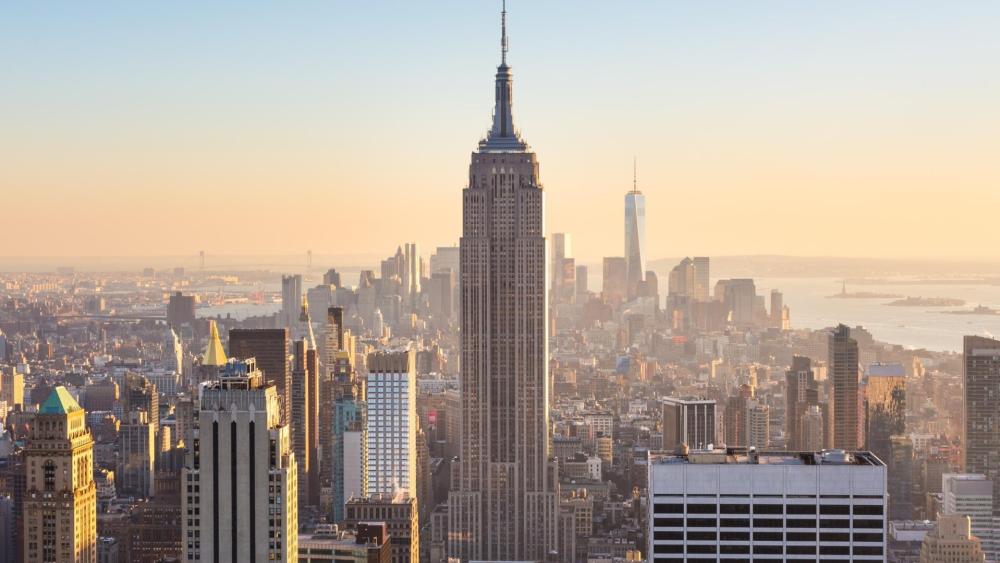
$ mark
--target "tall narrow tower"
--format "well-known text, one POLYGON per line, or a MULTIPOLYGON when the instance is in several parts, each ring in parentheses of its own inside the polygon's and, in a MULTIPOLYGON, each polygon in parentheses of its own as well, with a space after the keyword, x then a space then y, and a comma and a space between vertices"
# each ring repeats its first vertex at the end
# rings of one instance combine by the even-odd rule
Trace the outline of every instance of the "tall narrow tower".
POLYGON ((635 297, 639 286, 643 280, 645 269, 645 197, 637 187, 637 178, 634 162, 633 179, 633 189, 626 194, 625 199, 624 235, 626 270, 629 298, 635 297))
POLYGON ((495 76, 495 105, 492 127, 472 156, 467 187, 463 192, 463 232, 460 243, 461 299, 461 443, 459 471, 449 498, 449 556, 467 560, 543 560, 556 545, 557 491, 549 464, 546 261, 543 214, 543 191, 539 180, 537 158, 515 129, 512 113, 512 74, 507 62, 506 9, 502 16, 502 59, 495 76))

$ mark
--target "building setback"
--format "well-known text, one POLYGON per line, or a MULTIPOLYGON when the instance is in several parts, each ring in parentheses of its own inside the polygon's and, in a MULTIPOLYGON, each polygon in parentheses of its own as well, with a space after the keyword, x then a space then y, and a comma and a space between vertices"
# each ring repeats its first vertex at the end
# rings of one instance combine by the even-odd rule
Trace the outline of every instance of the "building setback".
POLYGON ((558 487, 549 460, 548 318, 544 200, 536 156, 514 127, 512 108, 512 74, 506 60, 506 15, 503 11, 502 60, 495 77, 495 105, 492 128, 472 155, 467 186, 463 191, 463 230, 460 242, 461 330, 461 452, 449 499, 449 556, 465 560, 543 560, 557 546, 558 487))

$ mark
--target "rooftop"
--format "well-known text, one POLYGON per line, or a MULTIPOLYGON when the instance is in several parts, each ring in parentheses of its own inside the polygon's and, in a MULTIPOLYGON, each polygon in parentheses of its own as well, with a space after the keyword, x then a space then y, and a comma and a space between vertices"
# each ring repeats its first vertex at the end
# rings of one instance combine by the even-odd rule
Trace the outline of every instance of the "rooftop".
POLYGON ((42 405, 39 412, 42 414, 66 414, 82 409, 69 392, 64 386, 57 386, 52 391, 46 400, 42 405))
POLYGON ((825 450, 815 452, 757 451, 752 448, 738 447, 708 450, 691 450, 685 453, 650 452, 650 462, 658 464, 676 464, 680 463, 699 464, 716 464, 720 465, 739 464, 796 466, 811 465, 843 465, 884 466, 883 462, 870 452, 863 451, 849 452, 842 450, 825 450))

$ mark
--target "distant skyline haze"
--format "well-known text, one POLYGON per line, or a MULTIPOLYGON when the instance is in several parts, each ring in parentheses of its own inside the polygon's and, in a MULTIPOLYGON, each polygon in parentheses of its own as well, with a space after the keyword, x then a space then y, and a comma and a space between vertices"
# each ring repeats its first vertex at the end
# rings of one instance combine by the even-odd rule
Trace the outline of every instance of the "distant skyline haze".
MULTIPOLYGON (((136 256, 242 254, 388 255, 402 242, 417 241, 425 252, 457 243, 461 229, 461 200, 470 155, 491 121, 493 68, 500 52, 496 18, 500 2, 307 2, 280 5, 27 3, 0 7, 0 63, 6 76, 0 91, 0 191, 4 204, 5 256, 136 256)), ((638 186, 646 196, 647 257, 760 254, 998 260, 996 210, 1000 208, 1000 3, 846 2, 681 3, 648 1, 532 3, 512 0, 508 3, 516 120, 539 157, 548 210, 546 232, 571 232, 574 254, 586 262, 623 254, 622 196, 632 187, 633 154, 638 160, 638 186)))

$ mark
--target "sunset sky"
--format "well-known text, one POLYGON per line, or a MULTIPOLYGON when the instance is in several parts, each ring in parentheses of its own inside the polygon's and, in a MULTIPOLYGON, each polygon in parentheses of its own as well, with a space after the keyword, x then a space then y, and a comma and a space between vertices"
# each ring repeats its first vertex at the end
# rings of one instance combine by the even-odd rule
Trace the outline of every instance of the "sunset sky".
MULTIPOLYGON (((254 5, 243 2, 16 2, 0 8, 0 184, 4 256, 91 256, 298 253, 387 255, 406 240, 428 247, 455 244, 460 234, 461 198, 471 152, 490 124, 494 74, 499 58, 499 1, 438 0, 423 2, 285 2, 254 5)), ((516 123, 538 155, 547 198, 547 231, 572 233, 575 254, 584 260, 622 254, 623 195, 631 187, 633 154, 638 159, 639 187, 646 195, 648 256, 767 254, 1000 259, 1000 2, 808 2, 508 1, 516 123)))

